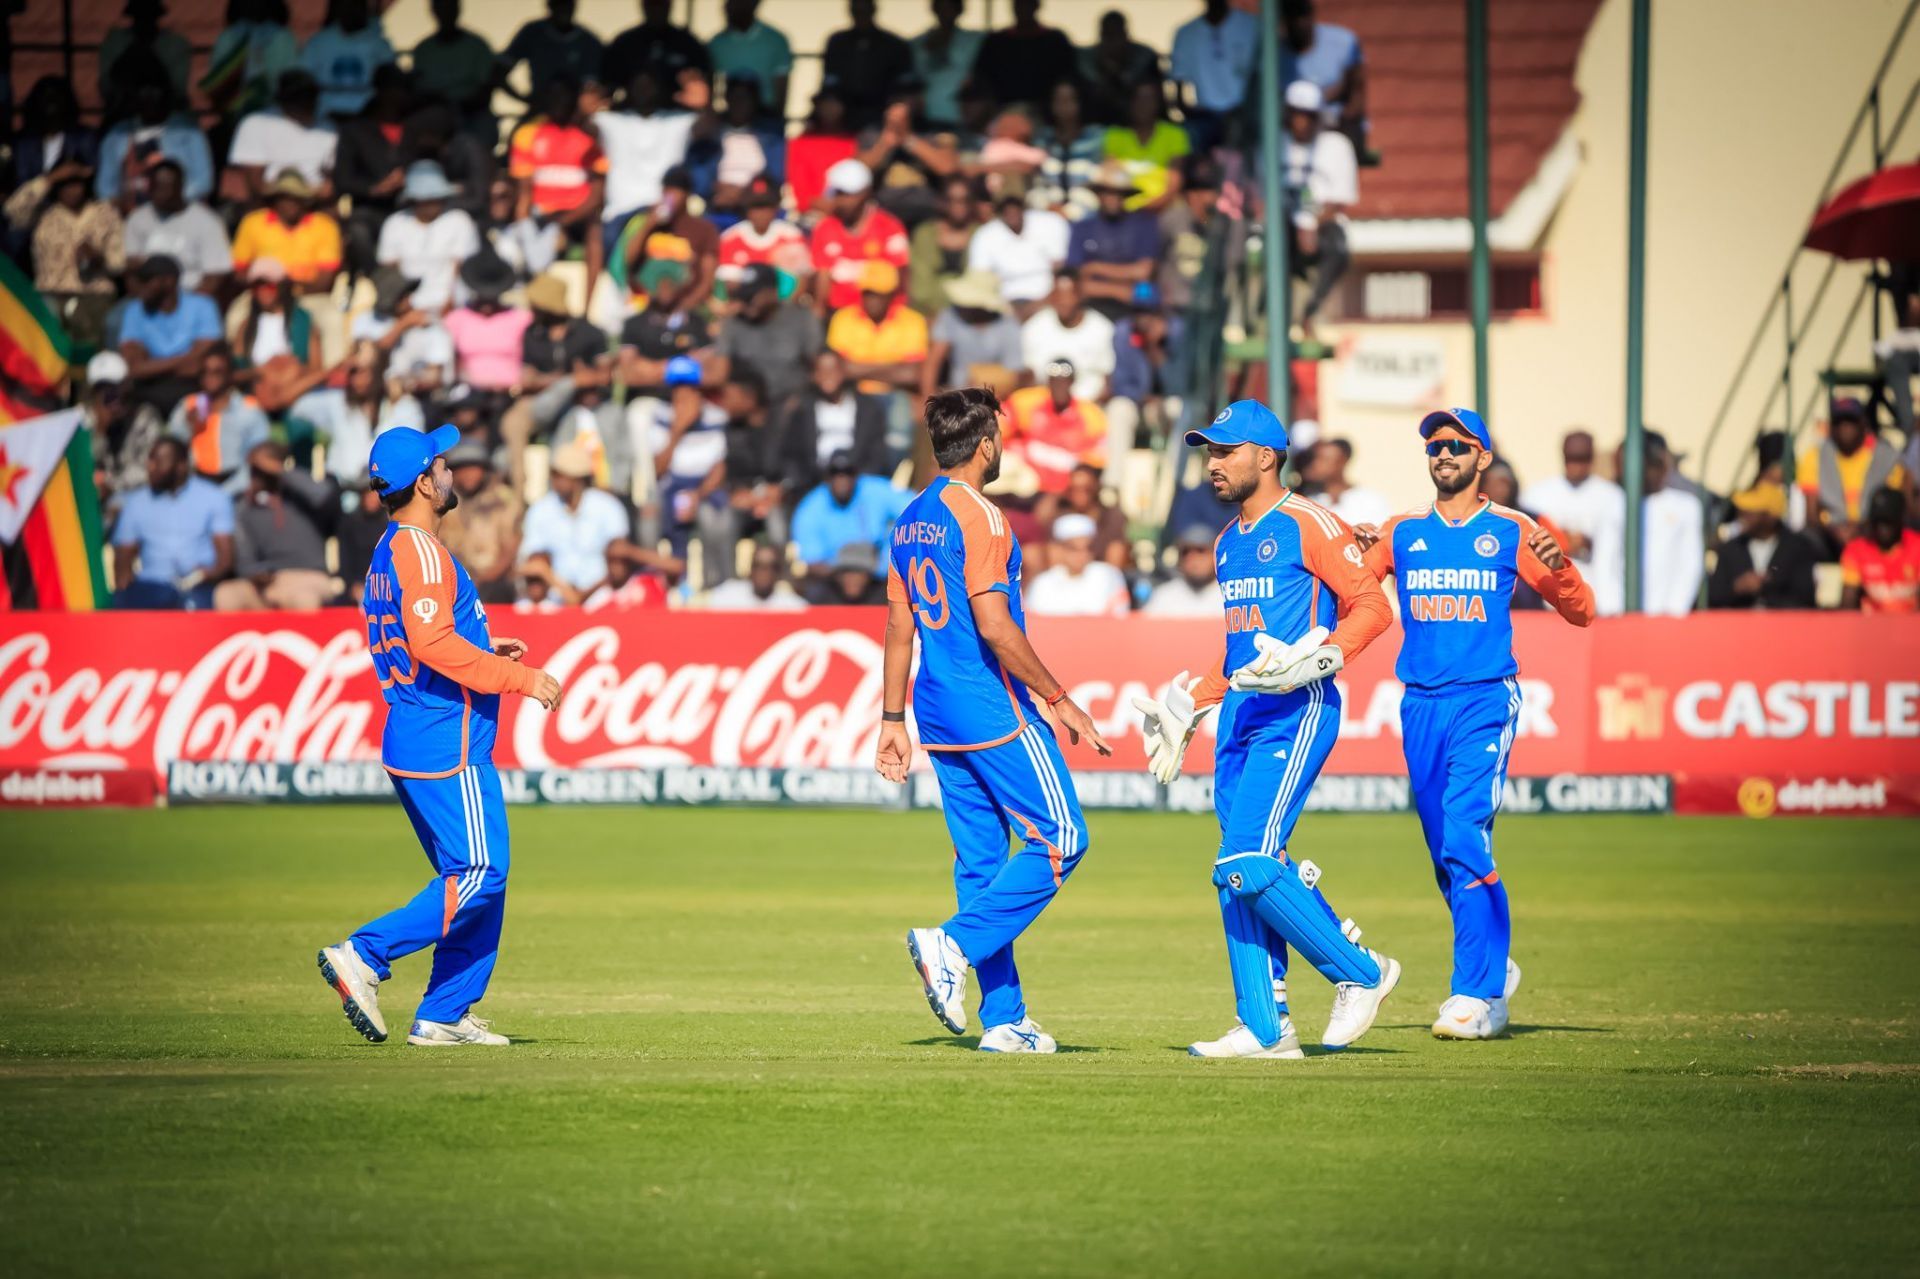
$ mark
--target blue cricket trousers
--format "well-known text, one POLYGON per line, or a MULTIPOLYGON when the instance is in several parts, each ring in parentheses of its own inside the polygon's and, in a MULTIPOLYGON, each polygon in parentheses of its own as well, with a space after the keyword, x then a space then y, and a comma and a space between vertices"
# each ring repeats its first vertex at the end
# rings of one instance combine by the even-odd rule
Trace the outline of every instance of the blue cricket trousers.
POLYGON ((943 811, 955 851, 954 876, 958 910, 942 927, 972 963, 980 990, 979 1018, 983 1029, 1018 1022, 1027 1014, 1011 945, 1049 903, 1087 849, 1086 827, 1070 776, 1053 735, 1046 725, 1035 721, 1006 743, 978 750, 928 752, 940 786, 943 811), (1020 842, 1010 855, 1010 834, 1020 842))
POLYGON ((392 962, 432 945, 435 949, 430 979, 416 1016, 420 1020, 455 1024, 484 996, 495 963, 502 925, 509 860, 509 840, 505 803, 498 773, 490 763, 471 764, 450 777, 431 779, 392 777, 399 799, 434 869, 435 877, 406 905, 363 926, 350 938, 357 952, 384 980, 390 976, 392 962))
POLYGON ((1491 845, 1493 822, 1501 804, 1522 698, 1517 680, 1510 678, 1432 690, 1409 687, 1401 705, 1403 745, 1416 806, 1439 886, 1451 914, 1454 928, 1454 963, 1450 993, 1490 1000, 1502 994, 1511 937, 1508 897, 1495 865, 1491 845))

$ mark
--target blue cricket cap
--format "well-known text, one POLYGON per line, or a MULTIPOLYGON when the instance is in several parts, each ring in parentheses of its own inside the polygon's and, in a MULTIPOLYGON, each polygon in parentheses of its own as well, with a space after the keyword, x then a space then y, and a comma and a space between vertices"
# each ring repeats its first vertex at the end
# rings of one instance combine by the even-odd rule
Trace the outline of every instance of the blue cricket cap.
POLYGON ((383 494, 406 488, 431 469, 434 459, 460 443, 461 430, 453 424, 445 424, 428 433, 408 427, 393 427, 376 437, 371 450, 369 466, 370 481, 375 490, 383 494))
POLYGON ((701 367, 693 357, 685 355, 675 355, 668 360, 664 372, 664 381, 667 386, 691 385, 697 386, 701 383, 703 375, 701 367))
POLYGON ((1208 444, 1228 446, 1250 443, 1278 450, 1288 450, 1289 436, 1286 427, 1267 405, 1255 400, 1239 400, 1225 407, 1207 427, 1186 432, 1185 441, 1190 447, 1208 444))
POLYGON ((1423 418, 1419 426, 1419 433, 1423 439, 1430 438, 1435 431, 1443 427, 1454 427, 1475 439, 1483 450, 1493 452, 1493 445, 1489 430, 1481 417, 1472 410, 1457 407, 1431 412, 1423 418))

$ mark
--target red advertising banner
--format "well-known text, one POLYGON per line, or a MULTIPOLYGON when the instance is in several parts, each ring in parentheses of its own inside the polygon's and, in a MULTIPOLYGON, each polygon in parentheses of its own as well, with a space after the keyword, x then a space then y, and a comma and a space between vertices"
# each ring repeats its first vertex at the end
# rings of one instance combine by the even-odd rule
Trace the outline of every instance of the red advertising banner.
MULTIPOLYGON (((1680 795, 1725 796, 1714 805, 1751 811, 1899 811, 1912 799, 1920 758, 1920 624, 1895 618, 1818 614, 1704 615, 1683 619, 1607 619, 1584 631, 1539 613, 1515 618, 1525 700, 1512 769, 1516 775, 1672 774, 1680 795)), ((172 760, 343 762, 376 760, 384 713, 357 614, 0 614, 0 769, 165 771, 172 760)), ((558 712, 509 698, 495 760, 504 767, 582 769, 686 764, 783 768, 859 768, 869 765, 880 706, 880 610, 818 609, 800 613, 735 614, 672 612, 498 614, 495 631, 518 635, 567 688, 558 712)), ((1145 769, 1132 697, 1156 690, 1174 673, 1219 659, 1219 622, 1040 618, 1032 625, 1036 646, 1117 748, 1111 761, 1068 748, 1075 770, 1145 769)), ((1399 685, 1390 675, 1399 632, 1393 630, 1342 674, 1343 728, 1328 773, 1370 775, 1403 773, 1398 736, 1399 685)), ((1206 744, 1197 743, 1189 768, 1208 769, 1206 744)))

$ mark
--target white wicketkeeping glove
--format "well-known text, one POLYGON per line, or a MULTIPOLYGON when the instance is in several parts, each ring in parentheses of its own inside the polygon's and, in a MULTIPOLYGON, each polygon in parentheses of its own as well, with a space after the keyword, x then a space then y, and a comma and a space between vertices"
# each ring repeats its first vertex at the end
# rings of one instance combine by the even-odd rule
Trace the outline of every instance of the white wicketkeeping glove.
POLYGON ((1162 784, 1170 783, 1179 774, 1185 753, 1207 711, 1195 707, 1193 689, 1199 682, 1183 670, 1173 680, 1160 700, 1138 697, 1133 699, 1133 705, 1142 715, 1143 736, 1152 775, 1162 784))
POLYGON ((1344 659, 1338 647, 1326 642, 1329 632, 1325 626, 1317 626, 1290 645, 1264 634, 1255 634, 1256 658, 1232 673, 1229 684, 1235 691, 1276 694, 1291 692, 1312 682, 1329 677, 1343 669, 1344 659))

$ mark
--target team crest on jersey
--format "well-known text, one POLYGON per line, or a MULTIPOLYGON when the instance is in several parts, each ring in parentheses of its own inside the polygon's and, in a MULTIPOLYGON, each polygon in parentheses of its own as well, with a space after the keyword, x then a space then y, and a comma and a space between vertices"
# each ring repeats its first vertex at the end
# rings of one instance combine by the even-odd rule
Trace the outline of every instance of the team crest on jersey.
POLYGON ((1271 538, 1267 538, 1261 542, 1256 551, 1256 557, 1259 562, 1264 563, 1271 562, 1277 553, 1277 543, 1271 538))
POLYGON ((438 606, 437 602, 430 598, 421 598, 414 601, 411 607, 412 612, 424 624, 431 623, 437 612, 438 606))
POLYGON ((1498 551, 1498 540, 1492 533, 1482 533, 1474 542, 1474 549, 1480 556, 1490 558, 1496 555, 1498 551))

